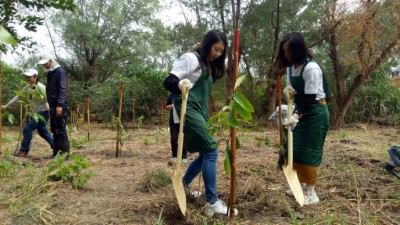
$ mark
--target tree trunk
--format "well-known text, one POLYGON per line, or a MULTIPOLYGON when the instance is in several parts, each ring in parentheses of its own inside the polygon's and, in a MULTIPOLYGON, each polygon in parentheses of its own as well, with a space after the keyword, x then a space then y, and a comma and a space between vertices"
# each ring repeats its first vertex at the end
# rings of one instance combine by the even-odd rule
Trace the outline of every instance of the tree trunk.
POLYGON ((272 62, 268 70, 267 74, 270 80, 269 84, 267 88, 267 92, 269 97, 268 102, 268 114, 270 114, 275 111, 276 106, 277 94, 277 87, 275 79, 273 72, 275 68, 274 67, 274 63, 276 55, 276 52, 279 51, 278 47, 278 43, 280 31, 280 0, 276 0, 276 20, 275 25, 272 18, 271 22, 274 29, 274 37, 272 53, 271 58, 271 62, 272 62))

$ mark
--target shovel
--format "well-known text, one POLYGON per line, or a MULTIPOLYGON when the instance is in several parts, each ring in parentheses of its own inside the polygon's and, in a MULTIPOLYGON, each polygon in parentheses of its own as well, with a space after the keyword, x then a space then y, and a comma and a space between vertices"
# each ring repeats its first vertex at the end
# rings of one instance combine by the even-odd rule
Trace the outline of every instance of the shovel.
MULTIPOLYGON (((293 168, 293 135, 291 126, 290 126, 286 129, 288 129, 288 162, 286 166, 283 166, 283 171, 288 182, 291 190, 297 202, 302 206, 303 206, 304 202, 304 196, 302 188, 298 178, 297 173, 293 168)), ((285 93, 288 105, 288 117, 289 119, 292 115, 292 107, 293 99, 292 99, 288 90, 286 90, 285 93)))
POLYGON ((178 140, 178 148, 176 165, 173 177, 172 178, 172 182, 176 197, 177 198, 180 209, 183 215, 185 215, 186 211, 186 196, 182 180, 181 165, 182 158, 183 144, 184 137, 183 130, 184 121, 186 113, 187 100, 189 91, 188 86, 184 84, 182 88, 182 103, 180 117, 179 131, 178 140))

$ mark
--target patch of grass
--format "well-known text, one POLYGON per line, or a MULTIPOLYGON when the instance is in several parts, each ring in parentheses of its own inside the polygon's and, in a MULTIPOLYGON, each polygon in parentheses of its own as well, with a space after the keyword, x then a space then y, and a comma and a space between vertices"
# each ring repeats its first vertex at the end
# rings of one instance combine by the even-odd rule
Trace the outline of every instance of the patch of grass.
POLYGON ((88 143, 89 142, 87 138, 87 136, 85 136, 81 137, 75 138, 70 141, 71 148, 76 148, 76 147, 84 145, 88 143))
POLYGON ((154 139, 149 138, 151 137, 145 136, 144 135, 143 140, 145 145, 151 145, 156 143, 156 140, 154 139))
POLYGON ((155 132, 154 133, 155 138, 155 142, 159 143, 165 141, 165 139, 169 136, 169 132, 168 128, 157 128, 155 132))
POLYGON ((169 186, 171 183, 170 177, 168 175, 165 169, 163 168, 157 168, 159 169, 147 171, 145 175, 140 179, 139 185, 145 193, 146 192, 152 192, 160 188, 169 186))
POLYGON ((15 135, 3 134, 2 137, 2 142, 3 144, 6 143, 14 142, 19 140, 19 134, 15 135))
POLYGON ((336 132, 334 136, 333 134, 333 138, 336 139, 345 139, 349 136, 347 131, 342 130, 337 132, 336 132))

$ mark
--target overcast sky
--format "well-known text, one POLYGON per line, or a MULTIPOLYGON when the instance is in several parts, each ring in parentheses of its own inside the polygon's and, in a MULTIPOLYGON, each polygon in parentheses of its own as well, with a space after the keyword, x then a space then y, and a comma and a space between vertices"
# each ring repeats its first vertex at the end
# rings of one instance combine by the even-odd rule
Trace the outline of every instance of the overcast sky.
MULTIPOLYGON (((178 22, 183 22, 186 16, 190 20, 194 21, 193 14, 190 14, 188 10, 184 8, 185 16, 183 14, 181 6, 179 5, 179 1, 173 0, 161 0, 162 8, 163 10, 157 16, 167 25, 171 25, 178 22)), ((22 36, 32 37, 32 40, 38 43, 35 48, 38 49, 37 55, 47 55, 54 58, 54 53, 53 48, 51 45, 50 38, 46 26, 39 26, 36 32, 29 32, 22 28, 18 30, 19 35, 22 36)), ((7 55, 2 54, 1 57, 2 60, 11 65, 16 65, 18 61, 22 61, 26 60, 29 56, 28 52, 19 48, 13 53, 8 52, 7 55)), ((355 7, 355 0, 339 0, 339 3, 346 3, 346 8, 350 9, 355 7)), ((56 39, 58 38, 54 32, 53 32, 51 37, 59 42, 61 41, 56 39)), ((60 48, 57 48, 57 53, 62 55, 67 53, 60 52, 60 48)), ((308 8, 306 6, 298 13, 301 13, 308 8)))
MULTIPOLYGON (((37 45, 34 47, 39 50, 36 53, 39 55, 47 55, 54 58, 54 52, 46 26, 39 26, 36 32, 29 32, 22 27, 18 29, 19 36, 32 37, 32 40, 37 42, 37 45)), ((159 2, 162 4, 162 10, 157 16, 167 25, 171 25, 179 22, 183 22, 185 19, 178 1, 170 0, 163 0, 159 2)), ((28 51, 24 51, 19 47, 15 52, 11 53, 9 50, 7 54, 1 54, 1 60, 5 62, 10 65, 16 65, 18 61, 22 61, 26 60, 29 56, 28 51)), ((52 38, 57 40, 58 38, 54 32, 52 32, 52 38)), ((57 47, 57 54, 67 54, 59 51, 61 50, 57 47)), ((185 9, 186 16, 188 16, 188 11, 189 10, 185 9)), ((25 69, 24 67, 19 69, 25 69)))

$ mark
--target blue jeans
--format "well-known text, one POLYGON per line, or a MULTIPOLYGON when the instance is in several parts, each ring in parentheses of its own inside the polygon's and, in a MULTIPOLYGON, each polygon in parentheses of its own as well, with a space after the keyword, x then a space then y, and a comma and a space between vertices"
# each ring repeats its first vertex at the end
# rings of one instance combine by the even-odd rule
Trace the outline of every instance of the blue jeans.
POLYGON ((38 113, 40 115, 44 118, 45 121, 39 119, 37 123, 34 119, 32 119, 24 126, 23 131, 23 139, 21 143, 21 148, 20 150, 27 153, 29 152, 31 142, 33 133, 34 130, 37 129, 39 135, 49 143, 52 148, 54 143, 52 135, 48 132, 46 125, 46 123, 49 119, 49 115, 48 111, 43 111, 38 113))
POLYGON ((218 195, 216 189, 216 165, 218 157, 218 149, 213 150, 199 153, 199 155, 189 166, 183 178, 184 186, 188 186, 199 173, 202 172, 204 185, 205 185, 205 190, 206 202, 212 204, 218 201, 218 195))

